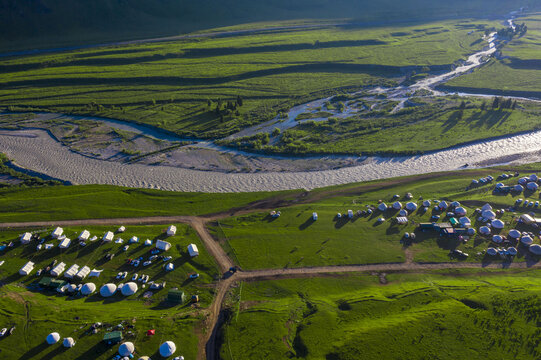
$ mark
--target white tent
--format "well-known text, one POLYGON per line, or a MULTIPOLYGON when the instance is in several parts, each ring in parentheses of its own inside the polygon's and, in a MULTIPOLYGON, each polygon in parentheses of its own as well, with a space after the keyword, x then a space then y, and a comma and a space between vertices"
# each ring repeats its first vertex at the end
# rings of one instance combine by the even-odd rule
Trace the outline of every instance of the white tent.
POLYGON ((148 239, 146 239, 144 243, 145 246, 151 246, 152 244, 152 240, 148 239))
POLYGON ((174 270, 174 264, 170 263, 166 264, 164 268, 166 271, 170 271, 174 270))
POLYGON ((443 210, 447 209, 448 205, 445 201, 441 201, 438 205, 439 208, 443 210))
POLYGON ((467 234, 471 236, 475 235, 476 231, 474 228, 470 228, 466 231, 469 233, 467 234))
POLYGON ((492 220, 491 224, 493 228, 498 229, 503 229, 505 225, 505 224, 502 220, 498 219, 494 219, 496 220, 492 220))
POLYGON ((531 215, 527 214, 521 214, 520 216, 520 220, 526 224, 528 225, 532 224, 536 222, 535 220, 531 215))
POLYGON ((76 275, 78 278, 83 279, 90 274, 91 269, 87 266, 85 266, 79 270, 76 275))
POLYGON ((56 277, 61 275, 64 272, 66 264, 62 262, 61 262, 55 266, 50 272, 51 275, 56 277))
POLYGON ((100 295, 103 297, 109 297, 113 295, 116 291, 117 290, 117 286, 115 284, 109 283, 104 285, 103 285, 100 290, 100 295))
POLYGON ((96 286, 95 284, 90 282, 83 285, 81 289, 81 294, 86 296, 91 294, 95 292, 96 288, 96 286))
POLYGON ((515 190, 513 191, 520 193, 524 190, 523 186, 519 185, 515 185, 513 189, 515 190))
POLYGON ((517 249, 515 247, 511 247, 507 249, 508 254, 512 256, 518 255, 517 254, 517 249))
POLYGON ((408 222, 408 221, 407 217, 397 217, 396 219, 397 223, 401 225, 409 223, 408 222))
POLYGON ((312 220, 316 221, 318 219, 318 215, 317 212, 313 212, 312 216, 312 220))
POLYGON ((135 347, 133 343, 131 342, 125 342, 120 345, 118 351, 121 356, 127 356, 129 357, 135 351, 135 347))
POLYGON ((136 283, 132 282, 128 282, 122 286, 121 291, 122 295, 127 296, 133 295, 138 289, 138 287, 136 283))
POLYGON ((77 273, 79 269, 79 265, 75 264, 74 264, 65 272, 64 277, 70 279, 74 277, 77 273))
POLYGON ((406 217, 408 214, 406 210, 405 209, 401 209, 399 212, 399 216, 402 217, 406 217))
POLYGON ((67 291, 70 293, 74 293, 76 291, 77 287, 77 285, 73 284, 69 284, 67 287, 67 291))
POLYGON ((33 269, 35 264, 31 261, 29 261, 19 270, 19 274, 25 276, 29 275, 33 269))
POLYGON ((417 208, 417 204, 413 202, 408 202, 405 207, 409 211, 415 211, 417 208))
POLYGON ((380 203, 378 206, 378 210, 382 211, 382 212, 386 211, 388 207, 387 206, 384 202, 380 203))
POLYGON ((78 237, 78 240, 83 241, 87 241, 90 237, 90 232, 87 230, 83 230, 78 237))
POLYGON ((502 236, 498 235, 493 235, 492 242, 493 240, 493 242, 498 244, 503 242, 503 240, 502 236))
POLYGON ((531 245, 533 243, 533 239, 529 236, 523 236, 520 240, 522 244, 526 245, 527 246, 531 245))
POLYGON ((424 200, 426 201, 422 201, 424 202, 422 203, 424 207, 430 207, 431 205, 431 204, 430 200, 424 200))
POLYGON ((518 182, 519 184, 524 185, 528 183, 529 179, 530 178, 524 177, 523 177, 519 179, 518 182))
POLYGON ((32 235, 31 233, 27 232, 26 232, 21 236, 20 240, 22 244, 27 244, 31 241, 32 235))
POLYGON ((509 231, 508 235, 512 238, 517 239, 521 237, 521 232, 515 229, 513 229, 509 231))
POLYGON ((160 346, 159 351, 160 355, 163 357, 168 357, 172 355, 176 352, 176 344, 171 341, 166 341, 160 346))
POLYGON ((199 252, 197 246, 194 244, 189 244, 187 248, 190 256, 193 257, 198 256, 199 254, 199 252))
POLYGON ((536 174, 532 174, 529 176, 529 180, 533 182, 539 181, 537 180, 539 179, 538 176, 536 174))
POLYGON ((482 213, 482 217, 489 220, 494 220, 496 218, 496 214, 493 211, 489 210, 484 210, 482 213))
POLYGON ((402 208, 402 204, 398 201, 396 201, 395 204, 394 202, 392 206, 394 208, 392 209, 399 210, 402 208))
POLYGON ((460 206, 461 205, 460 202, 456 201, 454 201, 450 204, 450 208, 451 207, 455 208, 460 206))
POLYGON ((489 235, 491 233, 491 229, 490 228, 486 226, 483 226, 479 228, 479 232, 484 235, 489 235))
POLYGON ((126 230, 125 226, 120 226, 117 230, 117 232, 122 233, 126 230))
POLYGON ((168 242, 167 241, 157 240, 156 243, 156 248, 161 250, 166 251, 170 249, 172 245, 168 242))
POLYGON ((103 270, 92 269, 89 275, 89 277, 98 277, 100 276, 102 271, 104 270, 102 269, 103 270))
POLYGON ((541 246, 538 244, 534 244, 530 246, 529 249, 530 252, 536 255, 541 255, 541 246))
POLYGON ((354 214, 353 215, 353 210, 348 210, 347 212, 349 220, 350 219, 352 219, 354 214))
POLYGON ((464 208, 459 206, 459 207, 456 208, 455 211, 454 211, 457 216, 465 216, 467 214, 467 210, 464 208))
POLYGON ((471 220, 467 217, 463 216, 465 217, 460 217, 458 220, 462 226, 471 226, 471 220))
POLYGON ((72 348, 75 344, 75 342, 73 338, 71 337, 66 337, 68 338, 64 338, 63 342, 63 346, 67 348, 72 348))
POLYGON ((493 256, 497 255, 498 252, 497 251, 495 248, 490 247, 487 249, 487 253, 489 256, 493 256))
POLYGON ((58 228, 55 228, 51 235, 54 238, 59 238, 63 233, 63 229, 60 227, 56 227, 58 228))
POLYGON ((170 225, 167 230, 167 235, 170 236, 174 236, 176 233, 177 229, 175 225, 170 225))
POLYGON ((114 233, 110 231, 109 231, 107 232, 106 232, 102 239, 105 242, 112 242, 112 241, 114 237, 114 233))
POLYGON ((491 205, 487 203, 484 205, 483 205, 481 209, 482 211, 491 210, 493 209, 491 205))
POLYGON ((59 333, 55 332, 51 333, 46 337, 46 342, 50 345, 52 345, 56 343, 60 340, 60 336, 59 333))
POLYGON ((535 182, 530 182, 527 184, 527 188, 532 191, 534 191, 538 190, 539 187, 537 183, 535 182))
POLYGON ((66 237, 66 238, 63 239, 59 245, 59 248, 63 249, 68 248, 71 242, 71 239, 70 239, 66 237))

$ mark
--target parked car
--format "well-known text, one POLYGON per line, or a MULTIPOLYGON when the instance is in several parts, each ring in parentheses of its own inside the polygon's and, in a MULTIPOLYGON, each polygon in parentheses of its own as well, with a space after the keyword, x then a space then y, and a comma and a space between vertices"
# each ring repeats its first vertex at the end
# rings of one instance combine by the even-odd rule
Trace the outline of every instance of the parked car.
POLYGON ((116 277, 116 279, 121 279, 121 278, 123 274, 122 272, 119 272, 116 277))
POLYGON ((148 260, 150 261, 145 261, 143 264, 143 266, 148 266, 153 263, 151 262, 153 261, 148 260))
POLYGON ((138 278, 138 274, 136 273, 132 276, 131 280, 134 281, 136 281, 138 278))
POLYGON ((163 258, 163 261, 166 262, 171 260, 173 258, 171 256, 167 256, 163 258))
POLYGON ((134 267, 138 267, 140 263, 140 261, 138 260, 134 260, 132 264, 134 267))
POLYGON ((6 328, 4 328, 0 330, 0 337, 2 337, 6 334, 8 329, 6 328))
POLYGON ((196 279, 200 276, 199 275, 198 273, 192 273, 194 274, 190 274, 189 277, 191 279, 196 279))
POLYGON ((121 279, 125 279, 127 277, 128 273, 127 271, 126 271, 122 273, 121 279))
POLYGON ((129 249, 129 245, 125 245, 123 248, 123 251, 127 251, 129 249))

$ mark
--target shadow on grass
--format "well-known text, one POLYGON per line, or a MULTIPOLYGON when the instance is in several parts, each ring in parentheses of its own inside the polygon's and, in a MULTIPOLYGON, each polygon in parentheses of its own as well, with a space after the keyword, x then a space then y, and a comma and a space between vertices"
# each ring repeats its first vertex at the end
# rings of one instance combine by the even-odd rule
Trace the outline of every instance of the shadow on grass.
POLYGON ((312 217, 311 215, 303 224, 299 225, 299 230, 304 230, 313 224, 315 221, 312 217))
POLYGON ((42 352, 50 346, 45 342, 43 342, 29 350, 21 356, 21 359, 30 359, 36 356, 40 353, 42 352))

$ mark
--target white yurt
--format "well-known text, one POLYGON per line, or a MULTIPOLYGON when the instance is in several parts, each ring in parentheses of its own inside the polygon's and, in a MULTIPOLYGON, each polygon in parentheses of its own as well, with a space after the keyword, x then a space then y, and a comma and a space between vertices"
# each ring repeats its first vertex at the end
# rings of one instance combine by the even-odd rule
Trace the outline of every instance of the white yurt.
POLYGON ((496 220, 492 220, 491 223, 492 227, 496 229, 503 229, 505 225, 505 224, 502 220, 498 219, 494 219, 496 220))
POLYGON ((422 203, 424 207, 430 207, 431 205, 431 204, 430 200, 424 200, 426 201, 422 201, 424 202, 422 203))
POLYGON ((405 209, 401 209, 399 212, 399 216, 401 217, 405 217, 409 214, 408 213, 405 209))
POLYGON ((133 295, 138 289, 138 287, 136 283, 132 282, 128 282, 122 286, 121 291, 122 295, 127 296, 133 295))
POLYGON ((520 193, 524 190, 523 186, 519 185, 515 185, 513 189, 516 192, 520 193))
POLYGON ((81 289, 81 294, 86 296, 91 294, 95 292, 96 290, 96 286, 95 284, 90 282, 83 285, 81 289))
POLYGON ((438 205, 439 208, 443 210, 447 209, 448 205, 445 201, 441 201, 438 205))
POLYGON ((527 246, 531 245, 533 243, 533 239, 529 236, 523 236, 520 240, 522 244, 526 245, 527 246))
POLYGON ((517 239, 521 237, 521 232, 515 229, 513 229, 509 231, 508 235, 512 238, 517 239))
POLYGON ((166 341, 160 346, 159 351, 160 355, 163 357, 168 357, 173 355, 176 351, 176 346, 174 342, 170 341, 166 341))
POLYGON ((455 208, 455 211, 454 211, 457 216, 465 216, 467 214, 467 210, 465 208, 458 206, 460 207, 455 208))
POLYGON ((174 270, 174 265, 171 263, 167 263, 169 264, 166 264, 164 268, 166 271, 170 271, 174 270))
POLYGON ((483 226, 479 228, 479 230, 480 234, 487 235, 491 234, 491 230, 490 228, 486 226, 483 226))
POLYGON ((496 214, 491 210, 484 210, 481 215, 482 215, 482 217, 486 219, 493 220, 496 218, 496 214))
POLYGON ((529 176, 529 180, 533 182, 539 181, 537 180, 539 179, 538 176, 536 174, 532 174, 529 176))
POLYGON ((508 254, 512 256, 518 255, 517 254, 517 249, 515 247, 511 247, 507 249, 508 254))
POLYGON ((453 201, 450 205, 450 207, 455 208, 460 206, 461 205, 460 202, 456 201, 453 201))
POLYGON ((100 290, 100 295, 104 297, 109 297, 113 295, 116 291, 117 290, 117 286, 115 284, 109 283, 104 285, 103 285, 100 290))
POLYGON ((496 186, 496 188, 500 188, 504 186, 506 186, 502 183, 497 183, 496 186))
POLYGON ((470 228, 467 230, 468 234, 468 235, 472 236, 476 234, 476 230, 474 228, 470 228))
POLYGON ((534 191, 538 190, 539 187, 537 183, 535 182, 529 182, 526 186, 529 190, 534 191))
POLYGON ((73 338, 72 337, 68 337, 63 339, 63 346, 66 348, 72 348, 75 344, 75 342, 73 338))
POLYGON ((499 235, 493 235, 492 240, 495 243, 499 244, 503 242, 503 237, 499 235))
POLYGON ((497 255, 498 252, 497 251, 495 248, 490 247, 487 249, 487 253, 489 256, 493 256, 497 255))
POLYGON ((528 183, 529 179, 530 178, 524 177, 523 177, 519 179, 518 182, 519 184, 524 185, 528 183))
POLYGON ((460 217, 458 220, 461 225, 463 226, 467 226, 471 225, 471 220, 467 217, 463 216, 465 217, 460 217))
POLYGON ((398 201, 396 201, 395 204, 394 202, 392 206, 394 208, 392 209, 399 210, 402 208, 402 204, 398 201))
POLYGON ((388 207, 387 206, 384 202, 380 203, 378 206, 378 210, 382 211, 382 212, 387 210, 388 207))
POLYGON ((59 333, 55 332, 51 333, 46 337, 46 342, 50 345, 57 343, 60 339, 60 337, 59 333))
POLYGON ((135 349, 135 347, 133 343, 131 342, 124 342, 119 346, 119 350, 118 351, 121 357, 122 356, 129 356, 134 353, 135 349))
POLYGON ((487 203, 484 205, 483 205, 481 209, 482 211, 491 210, 493 209, 491 205, 487 203))
POLYGON ((405 207, 409 211, 415 211, 417 208, 417 204, 413 202, 408 202, 405 207))
POLYGON ((541 255, 541 245, 537 244, 534 244, 530 246, 529 249, 530 252, 536 255, 541 255))

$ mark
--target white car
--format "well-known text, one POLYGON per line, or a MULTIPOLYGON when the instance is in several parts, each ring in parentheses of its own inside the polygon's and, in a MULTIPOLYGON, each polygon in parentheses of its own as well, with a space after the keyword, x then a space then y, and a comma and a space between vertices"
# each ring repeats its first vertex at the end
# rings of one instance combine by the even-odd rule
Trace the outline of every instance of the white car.
POLYGON ((169 261, 173 258, 170 256, 166 256, 168 257, 164 257, 163 260, 165 262, 169 261))
POLYGON ((140 261, 138 260, 134 260, 132 264, 134 267, 138 267, 140 263, 140 261))
POLYGON ((136 273, 132 276, 131 280, 134 281, 136 281, 138 277, 138 274, 136 273))
POLYGON ((173 358, 173 360, 184 360, 184 357, 183 356, 180 356, 173 358))
POLYGON ((143 274, 139 277, 138 281, 140 282, 144 280, 145 279, 145 275, 143 274))
POLYGON ((116 277, 116 279, 121 279, 123 274, 123 272, 119 272, 116 277))
POLYGON ((127 271, 126 271, 122 273, 121 279, 125 279, 127 277, 128 273, 127 271))
POLYGON ((147 266, 153 263, 151 262, 153 261, 148 260, 150 261, 145 261, 143 264, 143 266, 147 266))
POLYGON ((149 257, 149 261, 153 261, 157 259, 158 255, 153 255, 149 257))
POLYGON ((0 337, 2 337, 6 334, 7 330, 7 328, 4 328, 0 330, 0 337))
POLYGON ((129 249, 129 245, 125 245, 123 248, 123 251, 127 251, 129 249))
POLYGON ((145 275, 145 277, 142 282, 143 282, 143 284, 147 283, 149 279, 149 275, 145 275))

